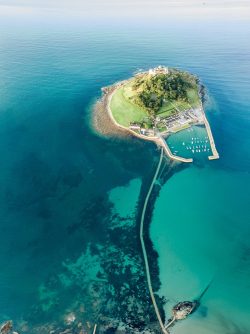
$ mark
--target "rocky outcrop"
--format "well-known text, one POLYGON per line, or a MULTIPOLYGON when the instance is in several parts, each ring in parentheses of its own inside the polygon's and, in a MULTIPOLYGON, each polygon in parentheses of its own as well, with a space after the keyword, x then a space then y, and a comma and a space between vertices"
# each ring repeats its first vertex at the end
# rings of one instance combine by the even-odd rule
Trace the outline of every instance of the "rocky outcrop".
POLYGON ((13 327, 13 324, 11 320, 8 321, 1 325, 0 330, 0 334, 13 334, 14 332, 12 331, 13 327))
POLYGON ((196 307, 196 302, 195 302, 183 301, 185 302, 180 302, 176 305, 173 308, 173 315, 176 320, 180 320, 184 319, 193 312, 196 307))

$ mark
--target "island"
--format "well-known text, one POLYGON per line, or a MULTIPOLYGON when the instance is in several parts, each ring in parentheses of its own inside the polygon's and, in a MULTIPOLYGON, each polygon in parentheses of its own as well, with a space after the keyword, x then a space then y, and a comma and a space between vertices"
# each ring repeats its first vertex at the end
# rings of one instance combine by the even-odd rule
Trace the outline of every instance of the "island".
POLYGON ((202 99, 204 88, 200 83, 198 77, 188 72, 164 66, 159 66, 145 71, 141 71, 137 73, 132 77, 126 80, 115 83, 114 85, 102 88, 105 109, 114 125, 118 128, 129 132, 136 136, 146 140, 150 140, 161 146, 170 159, 185 162, 192 162, 193 158, 185 158, 172 153, 166 139, 169 135, 188 128, 196 124, 205 126, 210 143, 212 154, 207 157, 211 160, 219 158, 210 126, 205 114, 203 107, 202 99))

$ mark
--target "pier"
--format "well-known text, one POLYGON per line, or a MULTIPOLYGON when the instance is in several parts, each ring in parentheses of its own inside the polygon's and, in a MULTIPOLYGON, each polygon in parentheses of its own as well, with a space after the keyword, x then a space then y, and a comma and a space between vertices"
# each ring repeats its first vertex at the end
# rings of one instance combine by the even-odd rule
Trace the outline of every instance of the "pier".
POLYGON ((150 272, 148 260, 146 248, 145 246, 143 234, 144 234, 144 222, 145 214, 150 196, 156 180, 158 176, 162 161, 163 157, 163 148, 161 148, 161 153, 158 165, 155 173, 150 186, 149 190, 145 199, 141 217, 140 224, 140 238, 143 254, 145 266, 147 280, 148 286, 149 291, 153 306, 161 329, 163 334, 169 334, 169 332, 165 327, 162 320, 157 304, 155 299, 151 281, 151 277, 150 272))

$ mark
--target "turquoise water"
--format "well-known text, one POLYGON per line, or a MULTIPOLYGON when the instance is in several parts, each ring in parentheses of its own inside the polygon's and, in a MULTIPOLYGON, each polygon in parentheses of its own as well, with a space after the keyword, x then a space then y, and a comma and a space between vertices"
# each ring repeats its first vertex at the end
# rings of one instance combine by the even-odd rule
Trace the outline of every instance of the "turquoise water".
POLYGON ((170 314, 170 308, 181 300, 192 300, 198 298, 209 283, 211 284, 201 301, 201 308, 184 323, 180 323, 173 329, 172 333, 188 333, 192 332, 207 333, 233 333, 237 327, 239 333, 247 333, 250 327, 249 316, 249 282, 246 278, 249 274, 248 241, 245 236, 249 236, 248 215, 249 195, 243 191, 246 180, 247 174, 243 172, 216 170, 208 165, 203 168, 192 167, 172 177, 162 190, 156 205, 153 221, 151 227, 151 235, 155 243, 156 250, 160 253, 160 276, 162 283, 160 293, 167 297, 169 301, 166 305, 166 310, 170 314), (222 207, 222 198, 227 207, 222 207))
MULTIPOLYGON (((134 329, 143 330, 154 318, 149 301, 138 239, 136 210, 145 185, 149 182, 159 155, 154 145, 134 139, 103 138, 96 135, 90 124, 91 109, 101 87, 128 77, 139 68, 147 68, 160 64, 180 67, 197 74, 208 89, 210 99, 207 103, 206 110, 221 159, 211 162, 203 158, 193 165, 173 175, 163 186, 156 202, 150 230, 152 241, 159 254, 159 276, 161 283, 159 293, 168 300, 165 306, 166 312, 177 300, 196 298, 211 280, 211 285, 202 300, 200 309, 190 319, 175 326, 172 333, 248 333, 250 329, 249 318, 249 216, 248 212, 250 181, 249 177, 250 69, 249 23, 227 19, 198 21, 189 18, 158 23, 127 22, 84 22, 68 18, 66 23, 62 20, 55 21, 48 17, 45 22, 10 18, 1 20, 0 55, 0 152, 1 158, 0 189, 1 238, 0 249, 0 322, 12 318, 20 333, 47 333, 56 327, 64 328, 72 311, 77 319, 73 324, 78 331, 77 323, 82 322, 83 329, 90 333, 94 323, 102 324, 100 333, 108 332, 104 325, 115 320, 132 323, 134 329)), ((159 288, 155 272, 155 290, 159 288)), ((114 321, 113 328, 120 328, 114 321)))

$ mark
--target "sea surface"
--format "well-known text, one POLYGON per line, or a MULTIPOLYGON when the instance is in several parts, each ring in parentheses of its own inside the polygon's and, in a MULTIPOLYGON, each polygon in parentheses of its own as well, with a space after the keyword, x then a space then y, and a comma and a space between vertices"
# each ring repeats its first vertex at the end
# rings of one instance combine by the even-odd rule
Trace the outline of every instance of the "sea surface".
MULTIPOLYGON (((102 316, 103 308, 97 310, 101 297, 106 304, 103 286, 97 292, 89 282, 101 284, 107 280, 114 283, 110 292, 113 302, 122 304, 123 295, 113 292, 122 288, 114 284, 128 277, 135 277, 139 271, 140 246, 134 230, 130 239, 122 239, 123 231, 135 228, 136 221, 135 214, 143 182, 150 179, 159 156, 159 151, 154 145, 131 138, 103 138, 96 133, 91 124, 92 105, 100 95, 101 87, 129 77, 138 69, 145 69, 161 64, 187 70, 199 76, 207 91, 206 111, 220 157, 219 161, 207 161, 205 152, 195 152, 195 162, 173 174, 162 187, 156 200, 150 228, 151 239, 158 254, 160 287, 159 292, 167 301, 164 307, 168 319, 172 306, 179 301, 197 299, 208 286, 200 301, 200 307, 191 317, 173 327, 172 333, 189 334, 245 334, 250 333, 250 221, 249 217, 250 161, 250 93, 250 22, 227 18, 219 19, 171 19, 164 22, 97 22, 70 19, 54 21, 51 17, 42 21, 9 18, 0 21, 0 55, 0 236, 0 322, 12 318, 22 333, 32 333, 32 327, 61 319, 77 309, 87 318, 92 311, 102 316), (122 276, 118 269, 123 262, 122 276)), ((186 130, 169 139, 177 154, 188 147, 193 137, 207 139, 201 128, 195 130, 196 136, 186 130)), ((92 324, 99 319, 89 317, 92 324)))

